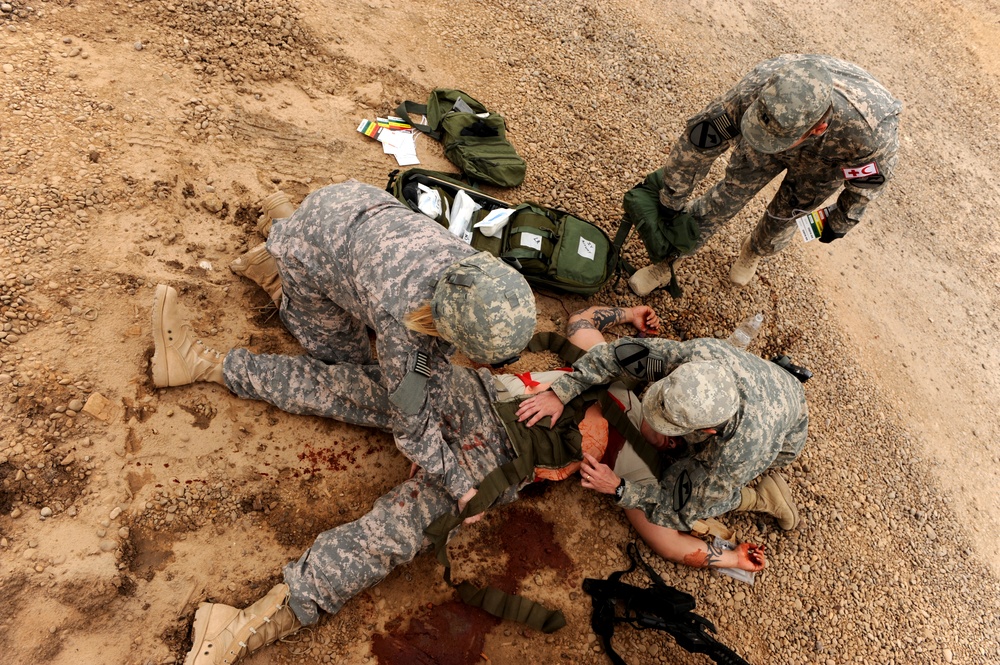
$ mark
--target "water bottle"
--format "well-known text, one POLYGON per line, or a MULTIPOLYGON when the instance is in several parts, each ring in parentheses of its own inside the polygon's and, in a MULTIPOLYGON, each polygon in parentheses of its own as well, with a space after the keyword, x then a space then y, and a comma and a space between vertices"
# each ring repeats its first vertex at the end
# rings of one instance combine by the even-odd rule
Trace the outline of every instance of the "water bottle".
POLYGON ((763 321, 763 313, 758 313, 746 319, 738 326, 728 338, 727 341, 736 348, 746 350, 750 343, 758 333, 763 321))

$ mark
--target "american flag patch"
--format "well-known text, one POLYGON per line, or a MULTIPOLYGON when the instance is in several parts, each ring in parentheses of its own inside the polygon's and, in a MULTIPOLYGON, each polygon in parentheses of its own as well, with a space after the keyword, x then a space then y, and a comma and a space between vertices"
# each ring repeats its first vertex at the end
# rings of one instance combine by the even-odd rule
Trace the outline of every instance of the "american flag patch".
POLYGON ((415 372, 429 378, 431 374, 429 367, 429 359, 428 355, 422 352, 416 352, 416 359, 413 370, 415 372))

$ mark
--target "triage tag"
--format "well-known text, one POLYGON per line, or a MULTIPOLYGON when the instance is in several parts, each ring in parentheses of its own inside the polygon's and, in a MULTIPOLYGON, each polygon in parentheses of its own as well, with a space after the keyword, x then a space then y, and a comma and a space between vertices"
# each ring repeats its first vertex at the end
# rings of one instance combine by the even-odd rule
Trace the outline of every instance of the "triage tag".
POLYGON ((591 241, 581 237, 579 241, 578 254, 582 257, 592 260, 595 260, 596 247, 595 243, 591 241))
POLYGON ((377 124, 365 119, 359 125, 357 131, 371 138, 378 140, 383 129, 377 124))
POLYGON ((798 218, 795 221, 805 242, 809 242, 820 237, 827 219, 827 210, 824 208, 798 218))

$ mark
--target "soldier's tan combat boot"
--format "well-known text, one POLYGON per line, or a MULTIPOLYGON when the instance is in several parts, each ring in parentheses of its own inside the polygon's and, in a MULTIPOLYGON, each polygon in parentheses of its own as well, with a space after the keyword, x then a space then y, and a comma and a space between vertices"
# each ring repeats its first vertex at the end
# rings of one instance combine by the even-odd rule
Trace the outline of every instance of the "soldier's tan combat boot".
POLYGON ((268 237, 273 221, 286 218, 292 215, 295 211, 295 207, 293 206, 285 193, 279 190, 262 200, 259 204, 264 212, 263 216, 258 220, 257 227, 258 232, 266 238, 268 237))
POLYGON ((747 285, 755 274, 761 257, 753 252, 750 247, 750 240, 748 237, 742 245, 740 253, 738 257, 731 268, 730 275, 730 280, 734 285, 743 286, 747 285))
POLYGON ((152 314, 152 329, 154 340, 154 352, 151 363, 153 383, 158 387, 180 386, 199 381, 209 381, 225 385, 223 370, 223 355, 205 346, 195 338, 192 328, 178 315, 176 290, 166 285, 158 285, 155 292, 152 314))
POLYGON ((783 530, 790 530, 796 528, 799 522, 797 510, 789 489, 783 478, 777 474, 770 474, 761 478, 755 488, 744 487, 741 492, 741 503, 737 511, 745 511, 762 512, 774 516, 783 530))
POLYGON ((268 293, 276 305, 280 306, 282 295, 282 285, 275 259, 266 249, 266 243, 261 243, 230 263, 230 268, 235 274, 244 276, 256 283, 268 293))
POLYGON ((668 284, 671 279, 671 271, 670 260, 658 263, 649 265, 637 271, 630 277, 628 282, 631 289, 635 294, 641 297, 646 296, 654 290, 668 284))
POLYGON ((243 610, 221 604, 201 603, 196 613, 192 628, 193 636, 192 647, 185 661, 185 665, 231 665, 244 656, 298 630, 302 626, 288 604, 289 587, 285 584, 277 584, 267 595, 243 610))

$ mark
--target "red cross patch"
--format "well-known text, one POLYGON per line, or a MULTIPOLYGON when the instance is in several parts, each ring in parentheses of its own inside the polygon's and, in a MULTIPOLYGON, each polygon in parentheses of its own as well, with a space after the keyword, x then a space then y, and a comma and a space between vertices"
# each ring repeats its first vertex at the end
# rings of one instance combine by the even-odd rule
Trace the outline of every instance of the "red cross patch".
POLYGON ((868 177, 875 175, 879 173, 878 164, 874 161, 860 166, 852 167, 843 167, 842 170, 845 179, 849 180, 868 177))

